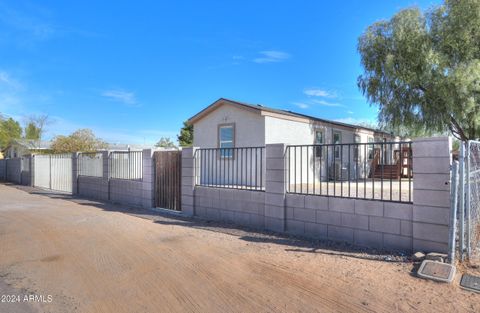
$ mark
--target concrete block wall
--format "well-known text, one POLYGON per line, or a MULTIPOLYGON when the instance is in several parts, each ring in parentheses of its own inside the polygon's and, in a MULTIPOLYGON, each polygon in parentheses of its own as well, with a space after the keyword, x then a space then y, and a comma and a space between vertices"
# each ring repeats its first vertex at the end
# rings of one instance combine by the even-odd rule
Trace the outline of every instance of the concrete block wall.
POLYGON ((264 229, 265 193, 260 191, 240 190, 234 189, 218 188, 204 187, 198 186, 195 191, 195 215, 210 219, 234 223, 245 226, 264 229))
POLYGON ((266 180, 264 192, 215 188, 195 186, 194 148, 184 149, 182 156, 182 209, 186 214, 202 216, 214 220, 222 220, 281 232, 285 231, 306 236, 351 242, 356 245, 409 251, 446 252, 448 243, 450 192, 451 140, 447 136, 414 140, 413 145, 413 203, 405 203, 320 196, 313 196, 285 193, 285 144, 272 144, 266 146, 266 180))
POLYGON ((115 203, 129 205, 138 207, 149 208, 154 207, 154 178, 153 151, 150 149, 145 149, 142 151, 143 165, 143 176, 142 180, 130 180, 110 178, 108 163, 109 151, 103 151, 103 168, 102 177, 80 176, 78 174, 77 167, 78 163, 74 161, 72 166, 74 187, 74 194, 85 197, 105 201, 111 201, 115 203))
POLYGON ((431 138, 420 138, 415 140, 412 146, 413 152, 413 200, 414 204, 413 209, 413 246, 414 250, 422 251, 426 250, 442 252, 447 252, 448 248, 450 205, 450 182, 451 178, 450 173, 452 162, 451 154, 452 146, 451 138, 447 137, 435 137, 431 138))
POLYGON ((78 176, 76 194, 80 196, 92 199, 105 201, 109 200, 108 189, 108 180, 106 181, 101 177, 82 176, 78 176))
POLYGON ((183 214, 190 216, 195 216, 195 207, 194 203, 195 195, 195 190, 198 188, 195 188, 195 148, 192 147, 182 148, 182 152, 181 185, 181 202, 182 210, 183 214))
MULTIPOLYGON (((154 176, 153 155, 153 151, 150 149, 144 149, 142 154, 143 162, 143 179, 137 181, 133 180, 129 180, 109 178, 109 189, 110 201, 117 203, 146 208, 151 208, 154 204, 154 176)), ((107 169, 109 168, 104 165, 104 176, 107 169)))
POLYGON ((6 159, 6 181, 13 182, 11 183, 21 184, 21 159, 19 158, 15 158, 11 159, 6 159))
POLYGON ((0 160, 0 181, 6 181, 6 161, 7 160, 4 159, 0 160))
POLYGON ((399 203, 370 200, 363 200, 318 196, 310 196, 294 194, 286 194, 286 231, 292 233, 310 237, 323 238, 340 241, 345 241, 360 246, 374 247, 378 248, 406 250, 411 251, 413 246, 412 229, 412 216, 413 204, 407 203, 399 203))
POLYGON ((268 144, 266 147, 266 152, 265 195, 265 227, 266 229, 280 232, 285 230, 285 224, 286 220, 285 211, 285 191, 286 185, 285 178, 286 169, 285 156, 286 144, 268 144))
POLYGON ((82 176, 78 175, 78 171, 77 168, 78 164, 77 160, 78 154, 75 154, 75 159, 73 163, 73 177, 77 177, 77 179, 73 179, 74 183, 74 193, 80 196, 98 200, 106 201, 110 199, 109 190, 109 180, 108 163, 109 151, 102 151, 102 177, 82 176))
POLYGON ((22 174, 21 181, 22 179, 22 184, 28 186, 33 186, 34 182, 34 164, 33 155, 28 155, 23 158, 27 160, 22 165, 22 174))

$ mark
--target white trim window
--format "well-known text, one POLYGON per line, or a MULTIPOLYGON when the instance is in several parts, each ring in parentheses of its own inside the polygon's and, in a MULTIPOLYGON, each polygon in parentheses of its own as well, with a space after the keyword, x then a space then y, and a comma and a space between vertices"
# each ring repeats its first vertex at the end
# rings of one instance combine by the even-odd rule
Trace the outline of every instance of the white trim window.
MULTIPOLYGON (((341 132, 337 131, 333 131, 333 135, 332 142, 334 144, 341 144, 342 142, 342 136, 341 132)), ((339 159, 340 157, 341 146, 333 146, 335 147, 334 154, 336 159, 339 159)))
POLYGON ((233 149, 227 149, 230 148, 234 148, 235 129, 233 124, 229 125, 220 125, 218 129, 219 132, 218 137, 218 141, 219 139, 218 145, 220 149, 220 156, 223 158, 232 158, 233 156, 233 149))
POLYGON ((374 138, 372 137, 368 137, 368 139, 367 139, 369 144, 367 148, 368 150, 368 160, 373 160, 374 154, 374 138))
MULTIPOLYGON (((324 131, 322 130, 315 130, 315 134, 314 143, 316 145, 322 145, 324 142, 324 131)), ((323 147, 315 147, 315 157, 319 158, 323 158, 323 147)))
POLYGON ((361 143, 361 139, 360 135, 356 134, 354 136, 354 143, 355 143, 353 151, 354 159, 354 161, 358 161, 359 159, 359 143, 361 143))

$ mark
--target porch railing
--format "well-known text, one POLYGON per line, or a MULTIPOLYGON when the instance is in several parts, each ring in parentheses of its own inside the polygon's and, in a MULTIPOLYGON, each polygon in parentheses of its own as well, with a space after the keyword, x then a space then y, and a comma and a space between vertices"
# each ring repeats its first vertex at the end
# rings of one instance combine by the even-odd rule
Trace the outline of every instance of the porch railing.
POLYGON ((373 142, 366 143, 327 144, 319 145, 293 145, 287 146, 285 155, 287 171, 286 170, 287 192, 293 193, 362 199, 368 199, 401 202, 412 202, 412 142, 373 142))

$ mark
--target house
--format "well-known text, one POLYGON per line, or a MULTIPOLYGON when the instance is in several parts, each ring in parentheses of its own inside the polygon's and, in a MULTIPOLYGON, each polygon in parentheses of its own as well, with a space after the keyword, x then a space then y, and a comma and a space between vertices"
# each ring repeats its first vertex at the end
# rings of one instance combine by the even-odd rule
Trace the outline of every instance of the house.
POLYGON ((13 158, 22 157, 34 153, 47 153, 51 151, 50 148, 51 142, 49 141, 34 140, 22 139, 15 139, 3 150, 3 154, 5 158, 13 158))
MULTIPOLYGON (((393 144, 383 144, 396 141, 400 139, 389 133, 370 128, 333 121, 290 111, 270 108, 260 105, 254 105, 227 99, 221 98, 210 105, 189 119, 194 128, 194 139, 193 146, 201 148, 224 148, 220 153, 220 159, 225 159, 234 168, 239 161, 242 151, 238 151, 228 148, 249 147, 263 147, 267 144, 282 143, 289 145, 298 145, 298 148, 292 147, 287 150, 287 156, 292 162, 290 169, 299 164, 306 164, 310 167, 314 167, 314 179, 319 180, 329 179, 362 178, 373 175, 374 169, 382 162, 386 165, 391 165, 399 154, 400 147, 393 144), (300 145, 326 145, 321 147, 300 147, 300 145), (232 153, 239 154, 238 159, 232 153)), ((247 167, 254 167, 253 172, 260 170, 264 162, 256 165, 251 160, 244 160, 248 163, 247 167)), ((216 160, 210 160, 211 167, 205 171, 213 171, 214 167, 223 166, 216 156, 216 160)), ((298 175, 297 183, 303 183, 305 178, 298 175)), ((209 152, 205 152, 203 158, 212 158, 209 152)), ((306 168, 299 171, 306 175, 306 168)), ((212 180, 225 180, 217 177, 212 180)), ((255 155, 254 159, 264 157, 255 155)), ((253 153, 258 155, 258 150, 253 153)))

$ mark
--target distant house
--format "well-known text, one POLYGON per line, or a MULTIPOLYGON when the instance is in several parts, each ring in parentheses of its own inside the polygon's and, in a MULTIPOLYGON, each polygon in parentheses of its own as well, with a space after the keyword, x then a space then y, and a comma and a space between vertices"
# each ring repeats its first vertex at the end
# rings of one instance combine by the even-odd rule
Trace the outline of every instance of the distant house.
POLYGON ((15 139, 3 150, 3 154, 5 158, 11 158, 22 157, 34 153, 47 153, 51 151, 50 149, 51 143, 50 141, 33 140, 21 139, 15 139))
MULTIPOLYGON (((380 164, 377 155, 382 155, 384 164, 393 164, 395 155, 399 155, 397 146, 379 143, 399 141, 399 138, 389 133, 366 127, 348 124, 284 110, 270 108, 260 105, 254 105, 227 99, 221 98, 210 105, 189 119, 194 128, 194 139, 193 146, 200 148, 226 148, 220 151, 220 155, 211 160, 204 161, 203 167, 210 168, 205 171, 214 171, 216 167, 231 165, 235 168, 235 162, 241 163, 240 159, 231 154, 236 153, 241 157, 242 150, 234 152, 227 148, 250 147, 263 147, 267 144, 282 143, 289 145, 313 145, 366 143, 363 145, 346 145, 333 147, 313 148, 307 148, 289 149, 287 157, 292 163, 290 169, 303 163, 315 168, 315 180, 321 180, 334 178, 361 178, 373 175, 371 170, 380 164), (223 165, 222 161, 227 161, 227 165, 223 165)), ((249 168, 253 167, 253 171, 261 170, 262 164, 256 165, 251 160, 246 160, 249 168)), ((211 178, 212 174, 204 173, 203 181, 211 178)), ((204 152, 203 159, 210 158, 209 152, 204 152)), ((213 177, 216 181, 223 178, 213 177)), ((305 168, 299 172, 306 172, 305 168)))

